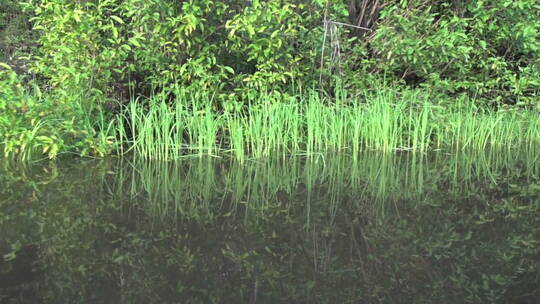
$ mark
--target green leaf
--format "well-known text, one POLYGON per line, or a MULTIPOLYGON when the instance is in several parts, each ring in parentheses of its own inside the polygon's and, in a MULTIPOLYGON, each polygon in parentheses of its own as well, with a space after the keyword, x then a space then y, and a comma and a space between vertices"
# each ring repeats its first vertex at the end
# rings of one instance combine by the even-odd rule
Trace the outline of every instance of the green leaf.
POLYGON ((112 15, 114 16, 109 17, 112 19, 121 24, 124 24, 124 22, 120 17, 116 16, 112 15))

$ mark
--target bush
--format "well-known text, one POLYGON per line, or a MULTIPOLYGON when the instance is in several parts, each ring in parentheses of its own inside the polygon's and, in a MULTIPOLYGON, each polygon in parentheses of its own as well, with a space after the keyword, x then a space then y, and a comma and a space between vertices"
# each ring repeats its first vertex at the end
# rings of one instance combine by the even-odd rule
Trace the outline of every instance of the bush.
POLYGON ((506 104, 539 108, 540 68, 540 4, 535 0, 476 0, 472 1, 378 0, 185 0, 7 0, 0 3, 0 44, 8 47, 23 63, 8 61, 15 71, 3 71, 1 76, 3 112, 0 116, 5 133, 1 135, 6 151, 19 152, 29 148, 23 143, 33 142, 52 156, 65 147, 83 153, 102 154, 109 150, 109 122, 129 100, 146 101, 157 95, 174 104, 176 88, 195 96, 200 92, 213 97, 200 102, 215 112, 239 111, 264 99, 266 92, 273 92, 283 101, 307 87, 342 95, 342 89, 361 98, 350 98, 349 104, 366 101, 366 91, 378 90, 388 84, 431 91, 442 100, 452 100, 463 95, 492 106, 506 104), (343 24, 348 22, 371 29, 361 30, 343 24), (57 139, 36 138, 36 134, 57 139), (329 20, 338 21, 342 24, 324 22, 329 20), (35 31, 27 31, 30 23, 35 31), (28 75, 25 65, 31 66, 28 75))
POLYGON ((245 99, 251 97, 253 93, 269 87, 288 89, 294 80, 299 81, 310 74, 311 65, 307 64, 315 55, 313 46, 307 38, 312 34, 308 25, 320 20, 322 5, 314 1, 285 0, 263 1, 251 1, 246 5, 245 0, 225 1, 201 0, 184 1, 160 0, 122 0, 94 1, 43 0, 26 2, 26 8, 34 13, 34 28, 40 32, 40 46, 33 71, 47 78, 55 89, 71 90, 75 88, 86 92, 85 98, 99 103, 107 99, 126 100, 129 85, 134 84, 134 93, 146 95, 177 85, 196 90, 216 90, 224 95, 234 92, 245 99), (308 41, 309 47, 298 42, 308 41))
MULTIPOLYGON (((21 79, 8 65, 0 63, 0 146, 3 150, 5 156, 11 156, 26 160, 36 156, 44 154, 51 158, 56 157, 59 153, 68 152, 75 152, 82 155, 98 155, 103 156, 109 153, 113 147, 112 131, 107 124, 103 115, 97 110, 85 109, 75 100, 65 103, 52 94, 42 94, 38 87, 34 85, 32 89, 23 86, 21 79)), ((80 97, 74 94, 71 98, 76 99, 80 97)))
POLYGON ((9 0, 4 0, 0 2, 0 62, 8 62, 18 73, 23 73, 27 72, 28 55, 35 49, 35 37, 31 30, 32 26, 29 20, 29 16, 22 12, 21 7, 17 1, 9 0))
POLYGON ((383 9, 376 31, 352 51, 348 66, 356 67, 348 75, 348 81, 354 83, 354 77, 364 77, 364 73, 384 74, 396 81, 400 81, 411 86, 423 86, 452 95, 463 93, 479 97, 490 102, 527 105, 539 104, 540 70, 540 4, 534 0, 505 1, 495 0, 479 1, 414 1, 393 1, 383 9))
POLYGON ((34 27, 39 33, 40 48, 35 57, 34 72, 45 77, 53 88, 82 91, 89 102, 102 104, 109 100, 126 101, 131 93, 146 95, 177 85, 196 91, 203 89, 216 92, 216 100, 236 102, 256 99, 256 95, 269 88, 287 92, 294 84, 317 85, 319 72, 334 74, 347 88, 364 89, 383 79, 414 87, 422 86, 453 96, 463 93, 497 103, 533 105, 538 102, 538 88, 540 84, 540 5, 536 0, 405 1, 344 0, 340 1, 304 0, 243 1, 197 0, 184 1, 164 0, 108 0, 102 1, 28 0, 23 2, 28 12, 32 11, 34 27), (368 32, 344 27, 325 38, 322 22, 324 17, 344 22, 360 21, 359 25, 371 27, 374 31, 368 32), (333 40, 326 44, 326 61, 342 58, 338 69, 318 71, 323 40, 333 40), (377 14, 359 15, 364 4, 377 14))

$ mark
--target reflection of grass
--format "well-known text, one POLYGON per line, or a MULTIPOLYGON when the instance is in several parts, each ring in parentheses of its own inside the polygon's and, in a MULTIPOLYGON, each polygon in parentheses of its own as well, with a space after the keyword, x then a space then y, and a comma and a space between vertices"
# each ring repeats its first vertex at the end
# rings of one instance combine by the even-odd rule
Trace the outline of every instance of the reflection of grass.
MULTIPOLYGON (((152 291, 152 297, 178 293, 180 285, 188 301, 201 292, 238 290, 235 286, 260 285, 263 291, 276 287, 277 293, 259 296, 265 301, 313 302, 322 298, 335 302, 337 289, 340 302, 397 302, 401 299, 420 299, 420 303, 431 303, 436 299, 449 298, 458 303, 466 289, 469 301, 513 303, 538 286, 537 204, 528 192, 526 198, 509 196, 493 199, 487 173, 497 181, 518 181, 529 173, 538 173, 540 163, 529 155, 487 153, 448 156, 443 154, 391 154, 372 153, 358 155, 356 162, 350 157, 298 158, 239 163, 205 158, 170 162, 136 160, 129 166, 111 166, 109 161, 71 161, 34 164, 0 162, 0 218, 2 233, 0 247, 13 250, 22 244, 40 244, 47 276, 40 285, 55 301, 62 294, 68 303, 72 298, 110 299, 112 293, 95 294, 105 281, 115 288, 119 277, 124 282, 115 297, 136 302, 152 291), (402 202, 379 222, 369 212, 372 205, 384 205, 384 200, 373 201, 368 198, 383 186, 387 197, 412 198, 407 202, 402 202), (186 216, 172 221, 156 220, 151 211, 170 218, 176 207, 186 216), (124 198, 130 189, 133 195, 131 202, 141 207, 125 210, 124 198), (35 191, 38 198, 27 207, 19 202, 35 191), (462 188, 455 195, 449 188, 454 175, 462 188), (518 291, 510 295, 490 292, 512 290, 517 285, 518 291), (396 284, 395 278, 402 279, 412 284, 396 284), (426 193, 426 201, 413 199, 426 193), (252 214, 259 216, 241 218, 245 213, 252 214), (306 286, 316 286, 305 294, 306 286), (294 286, 289 291, 281 286, 294 286)), ((242 293, 232 295, 243 300, 242 293)))
POLYGON ((185 155, 215 155, 220 152, 225 152, 240 160, 245 160, 249 157, 260 158, 275 154, 305 153, 310 154, 341 150, 347 150, 354 155, 366 150, 389 151, 404 150, 418 152, 439 149, 451 151, 476 150, 505 147, 510 148, 527 146, 531 148, 537 145, 540 138, 540 120, 536 113, 513 111, 480 111, 471 104, 462 105, 459 101, 455 106, 443 107, 437 106, 415 92, 396 92, 390 89, 382 89, 376 93, 366 95, 366 102, 352 101, 340 95, 330 104, 314 92, 297 96, 286 101, 261 100, 239 113, 226 112, 219 114, 211 107, 213 101, 209 95, 188 96, 180 91, 175 92, 176 99, 171 103, 162 94, 149 99, 145 106, 140 100, 130 103, 117 123, 123 145, 144 158, 164 160, 177 159, 185 155))
POLYGON ((494 188, 509 178, 537 175, 540 169, 537 160, 532 155, 484 153, 445 155, 441 153, 424 155, 418 154, 400 154, 363 153, 356 157, 292 158, 273 158, 263 162, 240 162, 209 159, 193 159, 176 162, 164 162, 136 159, 128 166, 122 166, 116 189, 120 196, 131 193, 134 201, 140 203, 153 214, 163 217, 170 213, 182 215, 186 218, 212 220, 220 216, 243 216, 253 214, 263 214, 279 210, 311 216, 311 210, 328 210, 330 215, 336 214, 341 207, 366 215, 376 213, 380 215, 390 211, 394 203, 400 201, 421 201, 430 196, 438 197, 441 190, 450 195, 464 195, 472 185, 479 182, 494 188))

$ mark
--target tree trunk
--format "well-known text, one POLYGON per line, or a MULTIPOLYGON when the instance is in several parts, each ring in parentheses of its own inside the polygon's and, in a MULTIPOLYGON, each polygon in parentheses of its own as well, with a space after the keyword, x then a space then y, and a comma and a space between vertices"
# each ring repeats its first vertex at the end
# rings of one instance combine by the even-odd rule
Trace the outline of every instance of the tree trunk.
POLYGON ((349 0, 349 20, 351 24, 362 28, 355 28, 352 32, 353 35, 359 38, 363 38, 369 31, 369 29, 373 29, 379 17, 379 14, 383 6, 380 0, 349 0))

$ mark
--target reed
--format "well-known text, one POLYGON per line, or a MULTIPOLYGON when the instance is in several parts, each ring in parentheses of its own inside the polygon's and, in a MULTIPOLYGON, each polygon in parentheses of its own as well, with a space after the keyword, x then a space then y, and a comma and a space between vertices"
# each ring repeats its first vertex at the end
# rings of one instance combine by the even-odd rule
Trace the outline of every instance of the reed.
POLYGON ((339 94, 333 99, 325 98, 315 91, 305 92, 280 101, 268 94, 262 94, 243 111, 219 113, 212 108, 215 103, 212 96, 203 92, 196 95, 189 95, 178 89, 172 93, 173 101, 165 94, 152 96, 146 100, 134 100, 128 104, 116 121, 119 137, 119 154, 131 151, 147 159, 172 160, 187 156, 228 155, 242 161, 251 158, 267 157, 273 154, 313 154, 345 150, 353 155, 366 151, 394 152, 402 150, 416 153, 442 149, 452 152, 468 150, 483 150, 491 148, 504 148, 511 149, 520 147, 535 148, 540 141, 540 119, 536 113, 520 110, 506 110, 492 111, 478 108, 470 101, 458 100, 451 106, 439 106, 426 95, 413 91, 398 91, 388 88, 384 88, 375 93, 365 93, 361 99, 339 94))

